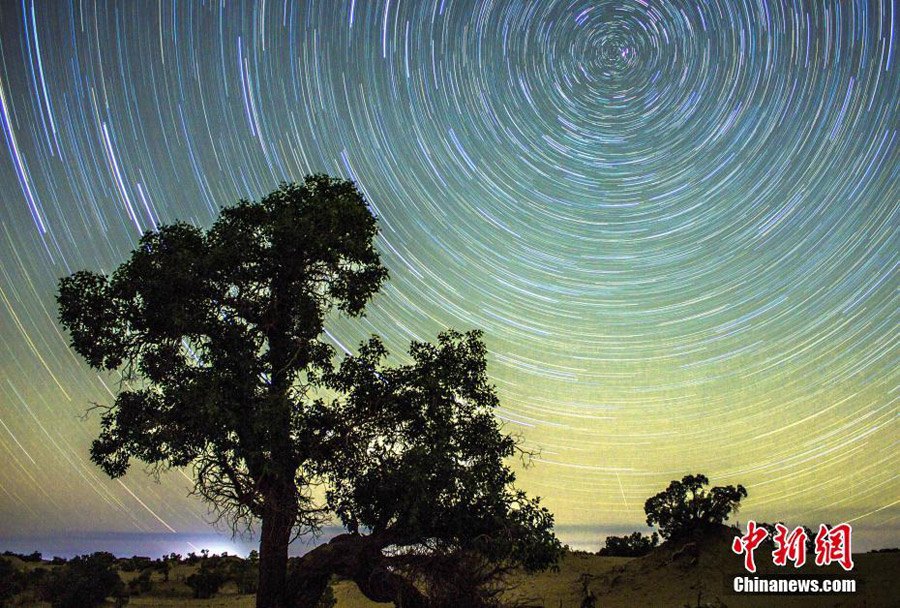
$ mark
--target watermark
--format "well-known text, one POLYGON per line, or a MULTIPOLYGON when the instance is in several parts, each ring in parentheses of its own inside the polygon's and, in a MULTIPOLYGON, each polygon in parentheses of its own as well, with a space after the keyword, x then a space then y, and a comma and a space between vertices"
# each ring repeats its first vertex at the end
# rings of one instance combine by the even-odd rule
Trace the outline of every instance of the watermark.
POLYGON ((792 578, 788 575, 763 577, 753 576, 735 576, 730 582, 732 592, 740 594, 772 594, 787 595, 855 593, 857 589, 857 583, 856 579, 815 576, 800 578, 792 578))
MULTIPOLYGON (((838 564, 846 571, 850 571, 854 566, 851 549, 852 526, 846 522, 835 526, 828 526, 821 524, 814 540, 815 564, 819 566, 826 566, 834 563, 838 564)), ((774 525, 775 533, 771 536, 776 549, 772 553, 772 561, 777 566, 786 566, 789 561, 797 568, 803 566, 807 560, 808 534, 804 528, 798 527, 791 530, 779 523, 774 525)), ((750 519, 746 534, 735 537, 732 543, 732 552, 743 556, 745 569, 751 573, 756 573, 755 551, 770 535, 770 531, 750 519)))

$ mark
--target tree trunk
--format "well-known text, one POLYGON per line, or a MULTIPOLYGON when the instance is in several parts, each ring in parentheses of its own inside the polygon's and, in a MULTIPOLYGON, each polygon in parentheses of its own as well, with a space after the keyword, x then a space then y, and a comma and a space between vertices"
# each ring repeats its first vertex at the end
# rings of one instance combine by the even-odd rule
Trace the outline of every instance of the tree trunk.
POLYGON ((303 567, 290 573, 290 577, 287 600, 293 608, 316 608, 319 603, 329 584, 332 573, 330 569, 326 569, 315 571, 303 567))
POLYGON ((392 543, 379 538, 354 534, 345 534, 336 537, 326 544, 318 547, 306 554, 296 570, 291 575, 291 589, 288 596, 297 608, 315 608, 332 575, 338 575, 354 581, 363 595, 374 602, 392 602, 401 608, 428 608, 428 600, 415 586, 401 576, 384 568, 381 549, 392 543))
POLYGON ((427 599, 414 585, 398 574, 389 571, 382 567, 378 567, 371 570, 368 575, 358 576, 353 579, 364 596, 375 602, 393 602, 396 607, 403 608, 428 608, 429 604, 427 599))
POLYGON ((288 608, 286 597, 286 580, 288 560, 288 549, 291 538, 296 512, 293 499, 293 489, 283 484, 277 484, 286 486, 266 493, 260 541, 259 580, 256 603, 257 608, 288 608))

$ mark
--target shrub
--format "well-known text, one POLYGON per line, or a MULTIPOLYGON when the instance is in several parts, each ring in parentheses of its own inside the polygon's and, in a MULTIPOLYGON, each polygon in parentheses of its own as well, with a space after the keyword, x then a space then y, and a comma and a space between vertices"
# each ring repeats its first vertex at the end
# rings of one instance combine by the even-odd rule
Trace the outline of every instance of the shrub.
POLYGON ((652 549, 658 545, 659 537, 655 531, 652 535, 644 535, 639 532, 634 532, 627 536, 610 536, 605 539, 605 545, 597 554, 601 556, 618 557, 640 557, 649 553, 652 549))
POLYGON ((23 590, 25 583, 24 576, 9 560, 0 558, 0 603, 4 603, 23 590))
POLYGON ((195 599, 206 599, 210 598, 217 593, 225 578, 218 570, 206 566, 205 562, 201 562, 201 567, 197 572, 191 575, 186 579, 185 583, 193 590, 195 599))
POLYGON ((128 582, 128 589, 131 594, 136 595, 149 592, 152 588, 152 584, 151 580, 153 569, 144 569, 139 575, 139 576, 128 582))
POLYGON ((253 594, 257 592, 259 581, 259 573, 258 560, 247 559, 231 562, 229 565, 229 578, 236 583, 239 594, 253 594))
POLYGON ((337 601, 330 586, 327 586, 325 590, 320 598, 316 608, 333 608, 337 606, 337 601))
POLYGON ((119 560, 119 567, 121 571, 126 572, 142 571, 150 567, 153 563, 150 557, 134 556, 131 558, 119 560))
POLYGON ((106 598, 121 591, 124 585, 113 567, 117 560, 111 553, 99 552, 93 554, 76 557, 47 576, 41 594, 55 608, 90 608, 103 604, 106 598))

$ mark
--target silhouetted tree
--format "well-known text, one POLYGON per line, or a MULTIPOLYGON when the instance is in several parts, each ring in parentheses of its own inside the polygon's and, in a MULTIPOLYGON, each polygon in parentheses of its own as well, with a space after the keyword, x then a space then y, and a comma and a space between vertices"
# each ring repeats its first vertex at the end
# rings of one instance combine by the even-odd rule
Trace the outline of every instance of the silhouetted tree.
POLYGON ((333 309, 357 316, 388 275, 372 242, 377 232, 375 219, 353 183, 318 175, 308 176, 302 184, 286 184, 257 203, 245 201, 224 210, 207 232, 182 222, 144 234, 130 258, 109 276, 83 270, 60 280, 58 298, 60 323, 70 332, 72 346, 96 370, 121 370, 124 381, 113 405, 102 412, 102 431, 91 447, 91 459, 113 478, 124 475, 133 457, 160 469, 194 465, 195 491, 235 526, 261 520, 259 608, 281 607, 291 534, 317 527, 323 513, 312 504, 309 494, 311 467, 323 452, 307 417, 321 373, 330 368, 333 349, 321 340, 326 314, 333 309))
POLYGON ((98 552, 93 554, 75 557, 46 576, 43 582, 42 595, 55 608, 88 608, 103 604, 106 598, 119 593, 124 589, 124 585, 114 567, 116 559, 111 553, 98 552))
MULTIPOLYGON (((109 276, 82 271, 60 281, 60 321, 70 333, 73 347, 96 369, 121 370, 125 381, 113 405, 103 411, 101 435, 92 445, 91 458, 112 477, 123 475, 134 457, 156 468, 195 466, 195 491, 236 526, 261 520, 258 607, 315 606, 335 573, 353 579, 367 597, 404 605, 488 605, 497 592, 490 584, 514 568, 541 569, 555 562, 560 551, 551 513, 513 486, 514 476, 504 461, 520 452, 514 439, 503 434, 493 413, 498 399, 486 376, 486 351, 479 332, 440 334, 437 344, 413 343, 411 365, 384 367, 385 348, 375 337, 334 370, 332 348, 320 340, 329 310, 357 316, 388 275, 372 243, 378 227, 354 184, 314 175, 300 185, 285 185, 258 203, 243 202, 225 210, 208 231, 178 223, 144 235, 130 259, 109 276), (329 512, 336 513, 349 532, 303 558, 286 593, 287 548, 293 534, 317 528, 329 512), (314 504, 309 489, 320 482, 327 488, 326 505, 314 504)), ((199 577, 194 590, 209 582, 199 577)))
POLYGON ((652 549, 658 545, 659 539, 658 533, 654 532, 650 535, 644 535, 639 532, 634 532, 627 536, 608 536, 605 540, 605 545, 597 554, 601 556, 618 557, 640 557, 649 553, 652 549))
POLYGON ((302 559, 292 582, 298 606, 314 606, 333 573, 354 580, 367 598, 411 608, 418 606, 496 606, 499 579, 516 567, 532 572, 554 565, 562 548, 552 531, 553 515, 513 486, 515 476, 504 461, 520 452, 515 439, 502 433, 493 411, 499 401, 486 373, 486 350, 479 331, 462 334, 451 330, 441 334, 436 344, 414 342, 410 349, 411 364, 394 367, 383 365, 386 349, 376 337, 360 347, 358 356, 345 358, 339 370, 329 377, 329 386, 347 396, 322 409, 317 425, 327 437, 324 476, 329 482, 328 502, 349 532, 312 551, 302 559))
POLYGON ((35 551, 30 554, 20 554, 10 551, 5 551, 3 555, 17 557, 23 561, 33 563, 38 563, 42 561, 42 555, 39 551, 35 551))
POLYGON ((667 539, 680 537, 696 529, 723 523, 733 512, 737 512, 741 499, 747 496, 747 490, 741 485, 736 486, 714 487, 708 491, 705 487, 710 483, 705 475, 686 475, 681 481, 673 480, 666 490, 648 499, 645 504, 646 521, 648 525, 657 527, 661 536, 667 539))

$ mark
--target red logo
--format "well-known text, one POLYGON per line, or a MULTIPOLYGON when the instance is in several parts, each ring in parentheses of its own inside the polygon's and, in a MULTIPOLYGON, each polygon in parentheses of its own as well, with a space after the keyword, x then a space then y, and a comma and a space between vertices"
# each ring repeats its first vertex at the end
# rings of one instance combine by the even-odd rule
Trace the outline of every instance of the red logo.
POLYGON ((775 524, 776 532, 773 538, 776 548, 773 552, 773 564, 780 566, 785 566, 788 561, 792 561, 797 569, 806 562, 806 550, 807 534, 801 526, 796 528, 788 534, 788 528, 780 524, 775 524))
POLYGON ((844 523, 833 527, 829 530, 824 524, 820 525, 819 531, 815 538, 816 564, 820 566, 827 565, 837 561, 845 571, 850 571, 854 566, 851 553, 851 537, 852 529, 849 524, 844 523))
POLYGON ((763 528, 759 528, 753 520, 749 520, 748 525, 747 535, 733 538, 732 548, 733 552, 739 555, 743 553, 745 556, 745 568, 750 572, 756 572, 756 567, 754 559, 754 551, 765 539, 769 533, 763 528))
MULTIPOLYGON (((825 566, 837 562, 845 571, 850 571, 854 565, 852 560, 851 543, 852 528, 850 524, 844 523, 831 527, 821 524, 814 541, 815 551, 815 565, 825 566)), ((775 525, 772 540, 776 549, 772 552, 773 562, 776 566, 785 566, 791 561, 797 569, 806 563, 807 543, 809 537, 803 527, 797 527, 792 530, 780 523, 775 525)), ((753 552, 769 537, 769 531, 750 519, 745 535, 734 537, 731 550, 738 555, 744 555, 744 565, 746 570, 752 573, 757 571, 753 552)), ((767 523, 762 525, 771 528, 767 523)))

